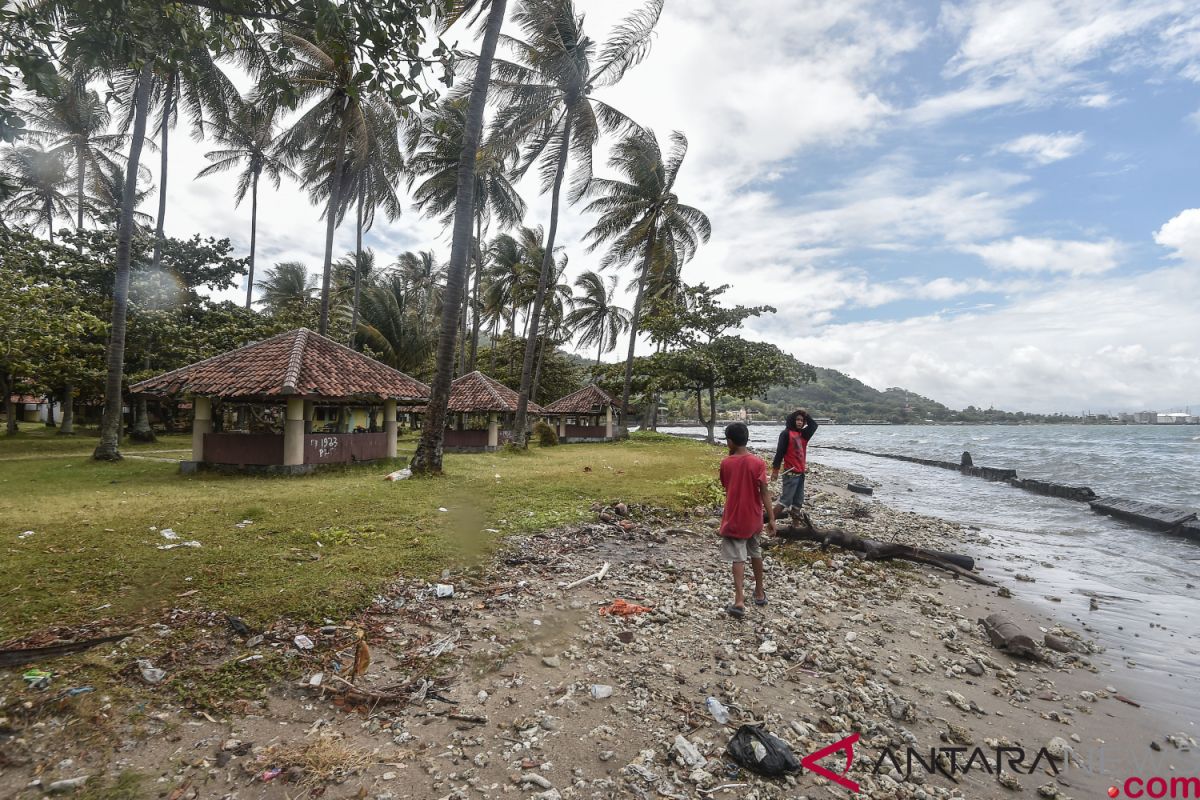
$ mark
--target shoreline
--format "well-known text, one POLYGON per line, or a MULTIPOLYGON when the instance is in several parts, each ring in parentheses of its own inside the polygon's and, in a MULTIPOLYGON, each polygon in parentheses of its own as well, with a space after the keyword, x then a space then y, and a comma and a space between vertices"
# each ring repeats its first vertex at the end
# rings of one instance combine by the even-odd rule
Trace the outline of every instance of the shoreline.
MULTIPOLYGON (((624 516, 615 505, 593 507, 594 520, 513 538, 487 563, 442 574, 454 594, 439 599, 431 583, 410 579, 394 582, 353 620, 317 629, 281 619, 260 647, 226 649, 225 664, 241 664, 258 652, 282 652, 304 675, 298 683, 273 683, 264 702, 245 701, 225 719, 157 699, 103 764, 93 752, 72 752, 70 726, 46 720, 36 741, 17 741, 17 748, 43 749, 41 785, 21 768, 0 773, 0 794, 33 798, 57 779, 136 771, 185 798, 230 796, 277 800, 332 783, 376 800, 512 797, 557 800, 622 796, 790 798, 838 789, 814 773, 770 781, 733 768, 723 753, 733 731, 711 721, 704 699, 717 696, 738 722, 761 721, 804 756, 858 733, 853 778, 869 798, 1009 798, 1015 785, 1044 797, 1095 797, 1128 777, 1200 775, 1194 736, 1114 698, 1121 689, 1078 661, 1055 655, 1042 664, 1016 660, 993 648, 975 620, 1004 609, 1035 637, 1040 627, 1078 636, 1032 605, 924 566, 860 561, 849 553, 778 541, 767 553, 769 607, 750 609, 741 623, 722 613, 730 591, 728 568, 715 557, 717 517, 705 506, 675 516, 660 508, 632 505, 624 516), (342 685, 355 656, 353 630, 362 630, 372 655, 353 695, 342 685), (618 597, 650 609, 627 618, 597 614, 618 597), (313 650, 297 650, 290 642, 301 633, 316 641, 313 650), (903 776, 909 749, 919 758, 912 773, 903 776), (610 564, 603 581, 583 579, 610 564), (990 771, 1002 754, 1007 760, 999 776, 990 771), (922 769, 922 758, 953 774, 922 769), (1012 747, 1024 753, 1014 773, 1012 747)), ((816 520, 881 539, 968 547, 977 533, 943 520, 869 503, 839 487, 854 474, 814 462, 807 506, 816 520)), ((124 717, 124 700, 107 698, 109 714, 124 717)), ((836 754, 823 765, 841 772, 836 754)))

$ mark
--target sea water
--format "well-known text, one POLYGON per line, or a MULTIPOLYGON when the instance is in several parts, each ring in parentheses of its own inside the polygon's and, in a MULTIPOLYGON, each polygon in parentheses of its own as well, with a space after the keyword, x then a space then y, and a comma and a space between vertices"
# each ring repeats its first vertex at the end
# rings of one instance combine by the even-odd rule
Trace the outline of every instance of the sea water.
MULTIPOLYGON (((1098 688, 1110 684, 1175 724, 1174 729, 1196 735, 1200 724, 1200 541, 1137 528, 1091 512, 1086 504, 1038 495, 939 468, 829 449, 821 445, 848 446, 871 451, 958 462, 963 451, 969 451, 976 466, 1017 469, 1018 476, 1092 488, 1097 494, 1143 500, 1193 510, 1200 509, 1200 426, 1031 425, 1027 426, 878 426, 822 425, 811 443, 810 460, 860 474, 876 485, 874 498, 892 507, 938 517, 979 528, 992 543, 971 548, 983 574, 1011 587, 1017 597, 1031 602, 1079 631, 1086 625, 1107 651, 1095 658, 1098 688), (1014 581, 1017 572, 1035 577, 1035 583, 1014 581)), ((751 446, 773 451, 782 425, 751 425, 751 446)), ((663 432, 696 436, 697 428, 659 428, 663 432)))

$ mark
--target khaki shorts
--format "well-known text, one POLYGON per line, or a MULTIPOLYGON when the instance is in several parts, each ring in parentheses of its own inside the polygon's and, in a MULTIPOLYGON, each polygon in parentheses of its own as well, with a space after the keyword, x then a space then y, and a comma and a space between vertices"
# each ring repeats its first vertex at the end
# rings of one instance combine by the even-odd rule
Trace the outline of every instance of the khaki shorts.
POLYGON ((751 559, 762 559, 762 534, 757 534, 747 539, 739 539, 721 536, 720 554, 723 560, 731 563, 744 562, 751 559))

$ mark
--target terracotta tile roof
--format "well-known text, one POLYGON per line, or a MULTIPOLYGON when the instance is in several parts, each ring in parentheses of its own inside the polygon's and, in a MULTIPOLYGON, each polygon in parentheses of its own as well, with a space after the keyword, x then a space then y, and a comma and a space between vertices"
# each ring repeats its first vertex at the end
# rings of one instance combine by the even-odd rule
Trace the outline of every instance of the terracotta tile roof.
POLYGON ((293 397, 340 399, 423 401, 429 398, 429 387, 394 369, 306 328, 299 328, 137 383, 130 387, 131 393, 163 396, 193 394, 228 398, 259 399, 293 397))
POLYGON ((619 402, 598 386, 592 384, 584 388, 551 403, 544 408, 545 412, 552 414, 587 414, 596 413, 597 407, 601 413, 607 405, 611 405, 615 408, 619 407, 619 402))
MULTIPOLYGON (((460 377, 452 382, 448 406, 449 411, 457 413, 490 412, 516 412, 519 398, 518 393, 501 383, 476 371, 460 377)), ((543 413, 542 407, 532 402, 528 402, 528 412, 535 414, 543 413)))

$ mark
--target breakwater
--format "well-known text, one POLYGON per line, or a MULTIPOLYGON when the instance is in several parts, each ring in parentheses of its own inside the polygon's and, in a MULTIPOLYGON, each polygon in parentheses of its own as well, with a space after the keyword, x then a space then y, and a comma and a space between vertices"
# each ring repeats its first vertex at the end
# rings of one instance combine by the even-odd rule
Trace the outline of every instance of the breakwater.
POLYGON ((884 452, 878 452, 842 445, 813 445, 814 449, 836 450, 901 461, 950 470, 989 481, 1005 483, 1015 488, 1035 494, 1085 503, 1096 513, 1104 514, 1141 527, 1184 535, 1200 543, 1200 521, 1194 511, 1137 500, 1115 497, 1099 497, 1090 487, 1067 485, 1049 481, 1019 477, 1015 469, 975 466, 969 452, 964 452, 959 463, 884 452))

